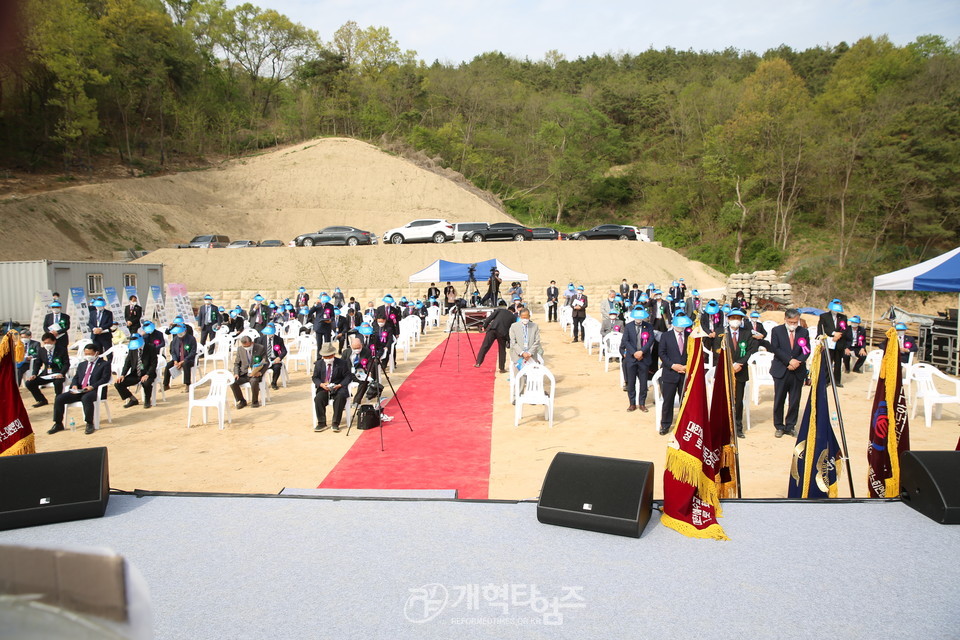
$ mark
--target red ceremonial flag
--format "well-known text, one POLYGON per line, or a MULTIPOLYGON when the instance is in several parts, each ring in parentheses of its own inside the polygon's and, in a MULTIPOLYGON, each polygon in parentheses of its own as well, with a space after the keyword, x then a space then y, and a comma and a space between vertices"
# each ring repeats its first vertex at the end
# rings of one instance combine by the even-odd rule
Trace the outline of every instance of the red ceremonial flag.
POLYGON ((686 382, 674 440, 668 447, 664 478, 664 502, 661 523, 689 537, 710 538, 724 540, 728 539, 717 519, 721 514, 717 477, 720 464, 721 452, 708 417, 705 371, 703 360, 702 338, 689 339, 686 382))
POLYGON ((732 354, 730 350, 729 340, 725 339, 723 348, 715 356, 717 364, 714 379, 714 383, 709 412, 710 432, 712 439, 711 449, 720 451, 720 462, 717 472, 721 498, 738 498, 738 486, 739 480, 736 470, 736 440, 733 429, 734 427, 732 393, 735 387, 732 354))
POLYGON ((17 455, 35 453, 34 437, 27 412, 20 396, 17 382, 15 362, 23 360, 24 350, 18 332, 12 331, 0 338, 0 455, 17 455))
POLYGON ((887 331, 885 352, 882 360, 870 420, 870 442, 868 446, 868 489, 872 498, 896 497, 900 496, 900 456, 909 449, 909 428, 906 398, 902 385, 902 369, 897 332, 892 328, 887 331))

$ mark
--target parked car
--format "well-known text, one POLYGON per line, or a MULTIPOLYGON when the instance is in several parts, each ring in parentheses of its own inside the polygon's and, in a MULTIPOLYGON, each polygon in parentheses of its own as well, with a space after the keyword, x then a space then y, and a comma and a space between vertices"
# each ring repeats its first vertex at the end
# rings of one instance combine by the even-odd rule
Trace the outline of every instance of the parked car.
POLYGON ((559 232, 552 228, 533 228, 533 240, 556 240, 558 239, 563 240, 569 239, 568 238, 567 234, 559 232))
POLYGON ((421 219, 413 221, 402 227, 389 230, 383 234, 383 241, 395 244, 401 244, 407 242, 428 242, 441 243, 454 240, 454 226, 444 219, 421 219))
POLYGON ((490 224, 483 222, 469 222, 465 223, 454 223, 454 235, 453 242, 463 242, 465 233, 488 228, 490 224))
POLYGON ((257 247, 258 245, 256 241, 250 240, 238 240, 230 242, 226 247, 230 249, 244 248, 257 247))
POLYGON ((188 245, 178 245, 178 248, 225 248, 230 242, 229 237, 222 235, 201 235, 193 238, 188 245))
POLYGON ((282 241, 278 240, 265 240, 260 242, 258 246, 261 247, 283 247, 286 245, 282 241))
POLYGON ((606 224, 608 225, 600 225, 588 230, 572 233, 570 239, 575 240, 604 239, 637 240, 637 235, 633 228, 620 225, 606 224))
POLYGON ((495 240, 508 240, 521 241, 533 239, 533 230, 517 223, 506 222, 491 224, 488 228, 466 233, 464 237, 464 242, 479 242, 495 240))
MULTIPOLYGON (((637 241, 650 242, 651 240, 647 231, 642 231, 640 227, 629 225, 624 226, 634 230, 637 236, 637 241)), ((647 229, 652 229, 651 227, 647 227, 647 229)))
POLYGON ((347 226, 331 226, 314 233, 303 234, 294 239, 295 246, 302 246, 306 247, 318 245, 341 245, 354 246, 362 244, 374 244, 375 236, 371 232, 347 226))

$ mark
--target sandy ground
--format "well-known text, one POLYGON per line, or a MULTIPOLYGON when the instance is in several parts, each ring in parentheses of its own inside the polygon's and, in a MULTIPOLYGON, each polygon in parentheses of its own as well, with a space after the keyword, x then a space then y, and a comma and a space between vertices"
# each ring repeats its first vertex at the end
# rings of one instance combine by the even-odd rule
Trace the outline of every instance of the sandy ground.
POLYGON ((0 215, 7 223, 2 245, 6 260, 60 259, 64 260, 111 259, 111 251, 139 246, 148 250, 188 241, 197 234, 224 234, 233 239, 278 239, 285 242, 302 233, 311 232, 330 225, 347 224, 379 233, 418 218, 445 218, 451 221, 510 221, 506 214, 451 180, 355 139, 327 138, 225 163, 219 168, 151 178, 124 179, 101 184, 72 187, 36 195, 4 198, 0 203, 0 215), (50 242, 49 231, 52 222, 59 231, 55 244, 50 242))
MULTIPOLYGON (((176 381, 166 400, 148 411, 138 407, 123 409, 113 391, 109 399, 114 421, 89 437, 80 430, 47 436, 53 406, 30 410, 39 452, 102 445, 109 447, 111 486, 122 489, 275 493, 286 487, 316 487, 360 433, 312 432, 308 374, 302 370, 292 373, 289 387, 273 393, 273 401, 265 407, 232 412, 233 422, 221 431, 214 421, 200 426, 200 415, 195 413, 190 429, 186 426, 187 398, 176 381)), ((515 428, 505 375, 497 375, 491 456, 490 497, 520 499, 537 497, 547 468, 557 450, 654 461, 656 468, 656 495, 662 495, 662 471, 668 437, 658 436, 651 392, 648 413, 626 413, 626 394, 621 391, 615 366, 605 373, 595 350, 592 357, 554 324, 541 324, 547 363, 557 378, 555 425, 550 429, 538 408, 526 407, 519 426, 515 428)), ((794 441, 789 438, 774 439, 772 423, 772 389, 764 389, 759 407, 752 407, 753 428, 740 444, 744 497, 781 497, 785 495, 794 441)), ((865 396, 871 375, 848 376, 840 392, 857 496, 866 495, 865 457, 870 403, 865 396)), ((948 407, 928 430, 920 417, 911 425, 911 440, 914 449, 953 449, 957 442, 960 407, 948 407)), ((396 386, 446 334, 433 329, 392 376, 396 386)), ((395 421, 385 431, 388 444, 391 430, 405 426, 395 421)), ((844 478, 839 495, 850 495, 844 478)), ((28 391, 22 394, 27 407, 33 403, 28 391)), ((494 366, 490 356, 484 366, 494 366)))

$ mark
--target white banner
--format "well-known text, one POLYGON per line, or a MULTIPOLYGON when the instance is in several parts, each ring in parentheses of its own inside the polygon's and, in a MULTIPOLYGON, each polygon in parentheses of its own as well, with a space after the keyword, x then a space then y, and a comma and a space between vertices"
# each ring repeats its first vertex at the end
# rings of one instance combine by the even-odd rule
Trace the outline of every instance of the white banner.
POLYGON ((49 306, 53 299, 51 290, 42 290, 36 292, 33 312, 30 327, 34 340, 40 341, 43 334, 49 330, 43 326, 43 320, 46 314, 51 311, 49 306))
POLYGON ((115 287, 106 287, 104 290, 104 298, 107 303, 107 307, 113 313, 114 321, 118 323, 119 329, 128 339, 131 333, 125 323, 122 305, 115 287))
POLYGON ((90 316, 84 289, 81 287, 71 287, 69 293, 66 313, 70 316, 72 333, 73 339, 69 335, 67 340, 74 341, 88 336, 89 332, 88 324, 90 316))

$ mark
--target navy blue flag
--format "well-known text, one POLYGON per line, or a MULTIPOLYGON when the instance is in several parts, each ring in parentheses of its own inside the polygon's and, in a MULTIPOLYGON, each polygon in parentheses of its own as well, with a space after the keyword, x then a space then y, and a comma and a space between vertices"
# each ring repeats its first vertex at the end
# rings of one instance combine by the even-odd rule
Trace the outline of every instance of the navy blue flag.
POLYGON ((840 447, 833 431, 827 399, 827 389, 829 382, 826 358, 822 357, 824 345, 822 340, 816 346, 811 359, 811 389, 799 428, 792 464, 788 493, 788 498, 837 498, 838 481, 842 464, 840 447))

